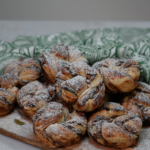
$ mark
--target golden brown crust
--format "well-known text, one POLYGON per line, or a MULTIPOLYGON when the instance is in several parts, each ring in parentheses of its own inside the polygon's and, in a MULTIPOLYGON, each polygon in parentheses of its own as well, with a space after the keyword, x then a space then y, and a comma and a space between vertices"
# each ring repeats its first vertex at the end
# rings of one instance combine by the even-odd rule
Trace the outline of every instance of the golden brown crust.
POLYGON ((134 92, 142 92, 145 93, 150 99, 150 85, 143 82, 139 82, 139 85, 135 88, 134 92))
POLYGON ((16 102, 16 97, 18 92, 18 88, 16 86, 18 82, 18 81, 15 76, 14 76, 10 74, 4 74, 4 75, 0 77, 0 86, 1 84, 0 93, 0 116, 3 115, 4 115, 10 112, 13 107, 15 102, 16 102))
POLYGON ((140 68, 138 63, 132 60, 120 60, 110 59, 106 59, 104 60, 96 63, 92 66, 95 68, 100 72, 102 76, 106 86, 112 91, 115 92, 129 92, 136 88, 138 86, 138 82, 140 75, 140 68))
POLYGON ((51 83, 55 83, 55 79, 57 74, 64 66, 68 65, 69 61, 71 63, 82 61, 83 62, 87 62, 86 58, 83 55, 78 49, 74 49, 73 47, 69 46, 64 46, 64 44, 59 44, 58 46, 54 46, 50 51, 48 54, 48 52, 42 53, 41 57, 39 59, 41 63, 41 65, 44 71, 45 76, 46 76, 51 83))
POLYGON ((33 118, 33 128, 37 138, 43 144, 52 148, 63 146, 69 146, 78 142, 85 133, 86 131, 87 124, 87 120, 84 113, 73 110, 70 113, 69 108, 60 103, 55 102, 51 102, 44 107, 38 110, 35 114, 33 118))
POLYGON ((95 141, 103 145, 109 146, 113 146, 119 148, 125 148, 129 146, 135 145, 139 136, 141 130, 142 122, 138 114, 134 114, 130 112, 127 111, 124 107, 117 103, 110 102, 105 104, 104 105, 99 111, 98 111, 91 116, 88 123, 88 133, 91 138, 95 141))
POLYGON ((15 102, 15 98, 13 94, 9 93, 6 89, 2 88, 0 88, 0 116, 4 115, 10 112, 13 107, 15 102))
POLYGON ((95 69, 91 67, 84 62, 76 62, 64 67, 63 68, 57 75, 56 78, 56 90, 58 94, 58 95, 62 102, 68 105, 74 105, 75 109, 79 110, 80 111, 88 112, 92 111, 98 107, 102 101, 102 99, 104 96, 105 91, 105 87, 102 79, 98 71, 95 69))
MULTIPOLYGON (((70 106, 75 105, 75 107, 74 108, 80 111, 85 111, 87 112, 92 111, 97 108, 102 101, 102 99, 104 96, 105 88, 102 77, 101 76, 97 70, 87 65, 87 61, 86 59, 80 51, 71 47, 65 46, 63 44, 59 44, 61 45, 55 46, 50 50, 50 53, 42 53, 41 58, 40 56, 40 61, 45 73, 45 75, 49 80, 52 84, 55 84, 57 98, 62 102, 70 106)), ((54 89, 50 86, 50 90, 52 90, 52 94, 54 93, 54 89)))
POLYGON ((141 82, 139 82, 139 86, 133 91, 131 91, 133 92, 127 95, 129 96, 125 96, 121 102, 122 104, 126 109, 139 114, 141 119, 142 119, 144 125, 150 125, 150 86, 148 84, 141 82))
POLYGON ((5 73, 9 73, 15 76, 19 80, 18 85, 21 86, 25 85, 30 82, 33 81, 37 80, 40 76, 41 72, 41 67, 39 63, 36 59, 32 58, 25 59, 21 58, 18 60, 14 61, 7 66, 5 70, 5 73))
POLYGON ((33 118, 32 117, 35 113, 38 110, 42 107, 44 106, 52 100, 47 89, 43 84, 38 81, 34 81, 32 82, 31 82, 21 88, 18 93, 17 97, 17 101, 19 105, 23 110, 29 118, 33 118))

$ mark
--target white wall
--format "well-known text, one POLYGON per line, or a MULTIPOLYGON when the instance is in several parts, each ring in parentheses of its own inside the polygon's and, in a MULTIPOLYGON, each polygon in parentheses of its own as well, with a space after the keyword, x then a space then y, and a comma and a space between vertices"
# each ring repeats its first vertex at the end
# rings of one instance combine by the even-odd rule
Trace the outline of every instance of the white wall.
POLYGON ((148 21, 150 20, 150 0, 0 0, 0 19, 4 19, 4 20, 8 19, 15 20, 86 20, 105 20, 109 21, 113 20, 118 21, 124 20, 133 21, 141 20, 148 21))

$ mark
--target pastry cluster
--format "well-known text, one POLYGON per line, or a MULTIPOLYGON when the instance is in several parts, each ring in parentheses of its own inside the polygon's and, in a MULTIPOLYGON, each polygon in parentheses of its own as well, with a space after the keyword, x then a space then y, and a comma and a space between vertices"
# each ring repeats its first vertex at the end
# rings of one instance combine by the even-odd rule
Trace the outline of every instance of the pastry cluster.
POLYGON ((22 58, 8 65, 5 70, 5 74, 0 79, 0 115, 3 115, 9 112, 13 107, 16 100, 18 104, 28 117, 32 119, 34 132, 38 140, 44 145, 53 148, 65 146, 69 146, 78 142, 87 131, 88 135, 95 141, 103 145, 112 146, 119 148, 125 148, 136 144, 141 131, 142 125, 150 125, 150 86, 144 83, 138 81, 140 76, 140 68, 137 62, 130 60, 125 60, 107 59, 96 63, 92 66, 88 66, 88 62, 81 52, 76 48, 60 44, 55 46, 47 52, 43 52, 39 58, 39 61, 33 58, 23 59, 22 58))

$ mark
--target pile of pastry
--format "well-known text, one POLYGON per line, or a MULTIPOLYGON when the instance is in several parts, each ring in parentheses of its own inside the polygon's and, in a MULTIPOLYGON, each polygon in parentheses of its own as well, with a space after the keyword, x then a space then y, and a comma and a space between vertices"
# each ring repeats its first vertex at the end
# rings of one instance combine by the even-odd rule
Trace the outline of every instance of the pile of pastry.
POLYGON ((150 85, 145 83, 139 82, 140 72, 140 68, 137 62, 130 60, 126 60, 106 59, 96 63, 92 66, 89 66, 87 60, 78 49, 61 44, 54 47, 47 52, 43 52, 38 61, 33 58, 25 59, 21 58, 18 60, 13 62, 6 67, 4 75, 0 77, 0 115, 4 115, 10 112, 16 101, 28 117, 32 119, 34 132, 38 140, 44 145, 53 148, 72 145, 78 142, 83 136, 87 132, 91 139, 103 145, 112 146, 119 148, 124 148, 135 145, 139 137, 142 126, 150 124, 150 85))

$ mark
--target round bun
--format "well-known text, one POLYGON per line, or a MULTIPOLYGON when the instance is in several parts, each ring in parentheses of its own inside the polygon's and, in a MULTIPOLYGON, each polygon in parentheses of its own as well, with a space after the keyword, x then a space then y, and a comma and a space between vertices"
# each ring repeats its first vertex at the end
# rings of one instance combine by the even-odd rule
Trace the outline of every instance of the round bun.
POLYGON ((125 148, 133 145, 136 144, 138 138, 141 130, 142 124, 142 122, 138 114, 134 114, 130 112, 127 111, 124 107, 117 103, 109 102, 105 104, 104 105, 104 106, 90 117, 89 119, 88 126, 88 133, 91 138, 95 141, 103 145, 108 146, 113 146, 119 148, 125 148))
POLYGON ((15 102, 16 102, 16 97, 18 92, 18 88, 16 86, 18 82, 18 81, 15 76, 14 76, 10 74, 4 74, 4 75, 0 77, 0 86, 1 84, 0 93, 0 116, 3 115, 4 115, 10 112, 13 107, 15 102))
POLYGON ((139 86, 131 93, 127 95, 129 96, 125 96, 121 102, 124 107, 128 110, 131 111, 136 114, 137 113, 139 114, 141 119, 142 119, 144 125, 150 125, 150 85, 147 84, 142 82, 139 82, 139 86))
MULTIPOLYGON (((105 87, 103 81, 103 80, 99 72, 95 69, 89 66, 86 62, 87 62, 85 58, 82 53, 78 50, 73 48, 62 45, 58 45, 53 48, 50 52, 51 53, 43 53, 40 58, 41 63, 47 78, 48 78, 51 83, 55 84, 55 87, 57 95, 54 96, 59 98, 58 101, 60 101, 69 106, 73 106, 74 104, 74 108, 79 111, 83 111, 87 112, 92 111, 97 108, 102 101, 102 99, 104 96, 105 91, 105 87)), ((52 93, 54 93, 55 89, 51 86, 50 88, 52 93)))
POLYGON ((103 98, 105 93, 105 88, 102 77, 101 76, 97 70, 91 67, 85 63, 83 62, 75 62, 77 63, 73 63, 67 66, 64 66, 62 70, 57 74, 56 79, 56 90, 61 101, 66 104, 69 105, 74 105, 75 109, 81 111, 88 112, 92 111, 98 107, 102 101, 103 98))
POLYGON ((39 59, 41 63, 41 65, 44 71, 45 75, 51 83, 55 83, 55 79, 57 74, 63 67, 69 63, 80 62, 78 61, 87 62, 86 58, 83 55, 78 49, 74 49, 74 48, 70 46, 64 46, 64 44, 59 44, 58 46, 54 46, 50 51, 49 53, 47 52, 42 53, 41 57, 39 59))
POLYGON ((33 128, 37 138, 43 145, 48 146, 52 148, 63 146, 69 146, 78 142, 85 133, 86 132, 87 124, 87 120, 83 112, 79 112, 75 110, 69 110, 68 107, 67 107, 60 103, 55 102, 51 102, 45 106, 37 111, 33 117, 33 128))
POLYGON ((44 85, 38 81, 34 81, 32 82, 31 82, 21 88, 18 93, 17 97, 17 101, 19 105, 23 110, 28 117, 31 118, 32 118, 36 111, 40 109, 40 108, 44 106, 51 101, 51 98, 47 89, 45 85, 44 85))
POLYGON ((14 75, 19 80, 18 85, 21 86, 25 85, 30 82, 33 81, 37 80, 40 76, 41 72, 41 67, 39 63, 36 59, 32 58, 25 59, 21 58, 18 60, 14 61, 7 66, 5 70, 5 73, 8 73, 14 75))
POLYGON ((104 60, 96 63, 92 66, 95 68, 99 71, 103 78, 105 84, 109 89, 110 91, 115 92, 129 92, 136 88, 138 86, 138 82, 140 75, 140 68, 138 63, 132 60, 122 60, 110 59, 106 59, 104 60))

